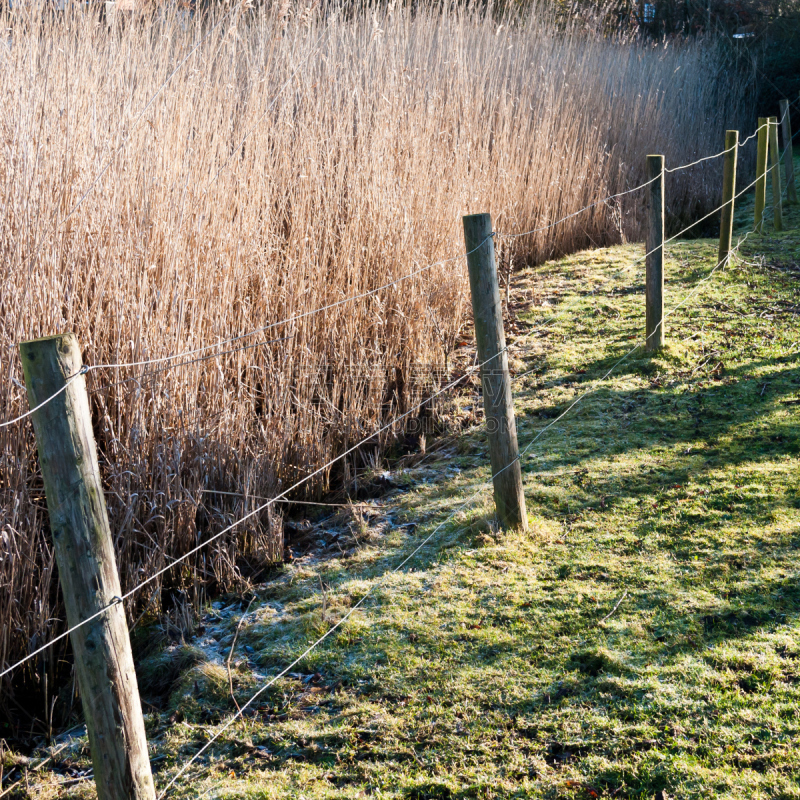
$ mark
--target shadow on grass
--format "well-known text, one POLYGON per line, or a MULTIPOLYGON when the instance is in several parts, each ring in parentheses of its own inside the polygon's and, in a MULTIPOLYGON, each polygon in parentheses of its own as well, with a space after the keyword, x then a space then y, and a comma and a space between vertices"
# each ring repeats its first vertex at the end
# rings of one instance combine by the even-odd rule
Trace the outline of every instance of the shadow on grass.
MULTIPOLYGON (((722 436, 732 433, 735 427, 749 424, 777 409, 782 398, 797 392, 800 385, 800 365, 792 366, 759 380, 750 376, 759 368, 800 361, 800 355, 785 357, 755 361, 734 369, 726 369, 712 386, 704 385, 688 393, 683 379, 674 387, 655 386, 627 391, 618 391, 602 388, 577 405, 572 416, 597 415, 599 405, 609 425, 616 421, 618 430, 608 429, 608 433, 624 434, 625 445, 616 452, 645 450, 656 444, 704 443, 713 444, 722 436)), ((716 451, 706 453, 718 466, 800 453, 800 421, 772 425, 768 435, 743 434, 737 437, 734 451, 723 455, 716 451)), ((584 373, 567 375, 561 382, 567 384, 596 378, 608 371, 618 359, 610 357, 590 365, 584 373)), ((628 362, 627 369, 614 371, 616 380, 635 375, 648 377, 654 373, 648 359, 641 358, 628 362)), ((527 416, 544 420, 556 419, 569 408, 572 401, 540 407, 530 411, 527 416)), ((548 459, 552 469, 575 465, 594 454, 571 454, 564 452, 558 460, 548 459)), ((525 436, 520 434, 520 446, 525 447, 525 436)), ((597 452, 609 452, 601 445, 597 452)))

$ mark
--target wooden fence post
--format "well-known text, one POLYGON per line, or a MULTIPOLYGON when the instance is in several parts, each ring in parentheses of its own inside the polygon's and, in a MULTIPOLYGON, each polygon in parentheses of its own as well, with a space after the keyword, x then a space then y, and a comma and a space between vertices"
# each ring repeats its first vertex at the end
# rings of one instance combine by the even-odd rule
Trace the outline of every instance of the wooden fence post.
POLYGON ((778 122, 777 117, 769 117, 769 149, 771 152, 771 158, 772 200, 774 223, 774 229, 777 231, 783 231, 782 208, 782 197, 780 167, 780 152, 778 146, 778 122))
POLYGON ((736 184, 736 169, 738 153, 738 130, 728 130, 725 137, 725 151, 723 170, 723 189, 722 196, 723 206, 721 214, 720 236, 718 258, 718 264, 727 261, 729 256, 732 238, 735 190, 736 184))
POLYGON ((769 123, 768 118, 758 118, 758 125, 755 194, 754 223, 754 230, 758 233, 762 233, 763 223, 763 216, 766 200, 766 177, 769 135, 769 123))
POLYGON ((70 634, 93 762, 97 795, 100 800, 154 800, 155 794, 138 689, 120 587, 98 463, 89 405, 78 342, 72 333, 21 343, 20 350, 30 407, 34 408, 63 388, 63 392, 32 414, 52 533, 68 624, 71 628, 105 608, 105 612, 70 634))
POLYGON ((478 355, 481 365, 481 377, 496 508, 502 525, 507 528, 520 528, 527 531, 527 516, 523 488, 508 364, 490 214, 476 214, 464 216, 463 223, 478 355))
POLYGON ((798 200, 794 174, 792 137, 791 122, 789 102, 786 98, 780 101, 780 108, 782 123, 782 133, 783 145, 785 149, 784 160, 785 172, 787 191, 787 203, 792 204, 797 204, 798 200))
POLYGON ((646 244, 646 351, 654 352, 663 347, 665 340, 663 317, 664 272, 664 155, 647 155, 647 176, 650 181, 648 194, 649 200, 649 219, 646 244))

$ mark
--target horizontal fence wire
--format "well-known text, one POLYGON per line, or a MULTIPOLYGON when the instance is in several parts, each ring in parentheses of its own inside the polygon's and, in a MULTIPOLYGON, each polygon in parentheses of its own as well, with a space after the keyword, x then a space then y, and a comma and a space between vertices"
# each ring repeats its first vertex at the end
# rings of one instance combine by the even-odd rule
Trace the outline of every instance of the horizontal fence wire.
POLYGON ((35 407, 20 415, 10 420, 0 423, 0 429, 10 426, 23 420, 30 416, 34 413, 48 404, 63 393, 70 385, 82 375, 85 375, 89 370, 85 366, 83 368, 65 380, 65 384, 56 392, 44 400, 35 407))
MULTIPOLYGON (((480 248, 487 240, 496 234, 492 233, 481 241, 473 250, 429 264, 408 274, 367 291, 303 313, 291 316, 217 343, 170 355, 141 361, 84 365, 81 372, 68 378, 70 382, 82 374, 105 369, 118 369, 155 364, 163 364, 169 361, 201 353, 245 339, 274 328, 368 297, 436 267, 467 257, 480 248)), ((100 386, 96 391, 155 375, 173 368, 200 362, 236 352, 290 339, 292 335, 212 354, 158 370, 146 372, 140 375, 100 386)), ((13 419, 0 423, 0 429, 23 420, 57 397, 66 389, 65 385, 37 406, 13 419)))
POLYGON ((578 210, 547 225, 518 233, 509 234, 503 233, 498 235, 505 239, 512 239, 530 235, 548 230, 564 222, 577 216, 585 211, 616 198, 632 193, 646 187, 658 179, 656 177, 625 191, 610 195, 578 210))
POLYGON ((737 145, 723 150, 715 154, 703 157, 698 159, 693 162, 674 168, 664 168, 664 173, 673 173, 693 167, 701 163, 718 158, 736 149, 737 145))
MULTIPOLYGON (((738 144, 741 147, 748 143, 751 139, 755 138, 758 134, 764 127, 768 127, 769 122, 765 122, 758 126, 754 132, 744 140, 738 144)), ((777 122, 779 124, 781 124, 788 113, 788 108, 777 122)))
MULTIPOLYGON (((188 366, 248 350, 254 349, 276 343, 287 341, 295 337, 295 333, 291 335, 254 343, 235 348, 231 348, 220 352, 184 361, 159 369, 147 371, 134 376, 103 384, 93 389, 95 393, 117 386, 132 382, 140 383, 166 372, 188 366)), ((105 368, 105 365, 95 365, 88 368, 87 373, 105 368)))
MULTIPOLYGON (((327 305, 280 320, 219 342, 161 357, 128 362, 100 363, 88 366, 87 372, 103 369, 117 369, 166 363, 170 361, 195 355, 245 339, 276 327, 294 322, 370 296, 431 269, 463 258, 481 247, 486 240, 483 240, 474 250, 432 263, 399 278, 362 293, 348 297, 327 305)), ((637 191, 651 184, 658 178, 654 178, 625 191, 610 195, 547 225, 518 233, 492 233, 503 239, 513 239, 548 230, 588 210, 608 201, 637 191)), ((36 408, 5 422, 0 422, 0 429, 21 421, 63 392, 63 388, 44 401, 36 408)), ((663 243, 665 244, 721 210, 723 204, 663 243)), ((724 150, 717 154, 665 171, 674 172, 693 166, 701 161, 722 156, 729 150, 724 150)), ((739 146, 743 145, 769 123, 764 123, 739 146)), ((98 388, 98 390, 137 379, 131 378, 98 388)), ((231 350, 211 355, 208 359, 238 351, 231 350)), ((736 195, 734 200, 754 185, 758 179, 736 195)), ((262 346, 281 339, 276 339, 253 346, 262 346)), ((189 364, 206 359, 185 362, 189 364)))
MULTIPOLYGON (((650 335, 626 353, 597 381, 595 386, 579 396, 558 416, 540 430, 518 456, 480 485, 472 495, 452 512, 407 556, 369 588, 348 612, 327 631, 306 648, 300 655, 257 690, 237 711, 177 772, 158 795, 158 800, 162 800, 179 779, 203 753, 207 751, 243 714, 260 696, 297 665, 349 619, 376 590, 384 586, 390 577, 396 574, 418 553, 422 550, 447 523, 464 510, 488 488, 498 476, 524 458, 542 436, 587 397, 599 391, 603 384, 614 371, 649 340, 663 324, 664 320, 688 302, 713 276, 728 260, 728 256, 717 263, 705 278, 699 281, 683 299, 666 313, 650 335)), ((753 231, 748 231, 731 250, 729 255, 736 253, 753 231)))
POLYGON ((224 340, 220 342, 173 354, 156 358, 130 362, 106 363, 101 363, 90 366, 90 370, 107 369, 118 369, 164 363, 179 358, 190 356, 208 351, 218 347, 242 340, 282 325, 286 325, 376 294, 381 291, 417 276, 432 269, 461 259, 471 254, 481 247, 487 239, 493 237, 494 232, 478 244, 473 250, 438 261, 430 263, 405 275, 364 292, 346 297, 332 303, 276 321, 242 334, 224 340))

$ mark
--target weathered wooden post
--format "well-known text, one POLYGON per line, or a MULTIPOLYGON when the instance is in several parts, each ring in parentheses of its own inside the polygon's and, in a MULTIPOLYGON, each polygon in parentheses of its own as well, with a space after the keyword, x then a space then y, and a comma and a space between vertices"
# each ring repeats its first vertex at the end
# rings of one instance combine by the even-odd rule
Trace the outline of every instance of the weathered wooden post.
POLYGON ((721 219, 718 263, 722 263, 728 260, 731 248, 736 180, 736 169, 738 153, 738 130, 728 130, 725 137, 725 152, 723 170, 723 190, 722 195, 723 207, 721 213, 721 219))
POLYGON ((780 102, 780 108, 782 123, 782 134, 784 150, 784 160, 787 191, 787 203, 793 204, 797 204, 798 200, 794 174, 792 134, 789 101, 783 98, 780 102))
POLYGON ((20 351, 31 409, 61 390, 57 396, 32 414, 61 586, 70 628, 105 609, 103 613, 70 634, 93 762, 97 794, 99 800, 154 800, 155 796, 137 682, 123 606, 119 598, 121 591, 99 470, 88 399, 77 338, 71 333, 21 343, 20 351))
POLYGON ((755 194, 754 223, 754 230, 758 233, 762 232, 763 214, 766 201, 766 179, 769 133, 769 123, 768 118, 758 118, 758 125, 755 194))
POLYGON ((523 488, 503 322, 490 214, 476 214, 463 217, 463 223, 478 355, 481 365, 481 377, 496 508, 502 525, 507 528, 520 528, 527 531, 527 516, 523 488))
POLYGON ((772 200, 774 223, 774 229, 777 231, 783 231, 782 208, 782 196, 780 170, 780 152, 778 146, 778 124, 777 117, 769 117, 769 148, 771 156, 772 200))
POLYGON ((652 181, 649 185, 649 218, 646 245, 646 340, 645 347, 648 352, 655 352, 664 345, 665 336, 663 317, 664 271, 664 155, 647 155, 647 179, 652 181))

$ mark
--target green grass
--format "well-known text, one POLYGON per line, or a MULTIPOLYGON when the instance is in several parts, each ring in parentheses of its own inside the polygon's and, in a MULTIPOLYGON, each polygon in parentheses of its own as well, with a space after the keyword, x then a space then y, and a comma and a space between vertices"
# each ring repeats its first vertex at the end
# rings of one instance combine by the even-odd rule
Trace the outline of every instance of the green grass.
MULTIPOLYGON (((514 385, 520 443, 523 447, 584 391, 595 390, 542 436, 522 462, 531 532, 500 533, 493 522, 490 491, 444 526, 399 574, 390 570, 489 477, 485 436, 478 425, 401 477, 409 488, 354 522, 345 555, 333 558, 319 550, 286 566, 263 587, 239 631, 232 679, 239 704, 334 623, 373 586, 372 596, 292 673, 258 698, 254 713, 230 727, 177 784, 172 796, 223 798, 640 798, 800 798, 800 360, 800 211, 787 214, 787 232, 748 238, 736 263, 718 271, 666 321, 668 347, 654 359, 637 350, 604 381, 601 376, 644 336, 641 244, 580 253, 517 275, 513 304, 518 315, 512 363, 521 377, 514 385)), ((226 671, 175 645, 142 664, 145 688, 169 674, 170 658, 187 666, 159 687, 169 710, 147 716, 160 787, 233 710, 226 671)), ((702 240, 669 246, 665 303, 670 309, 703 280, 716 262, 716 241, 702 240)), ((241 615, 214 612, 204 622, 226 653, 241 615)), ((87 796, 93 790, 80 784, 61 796, 87 796)))

